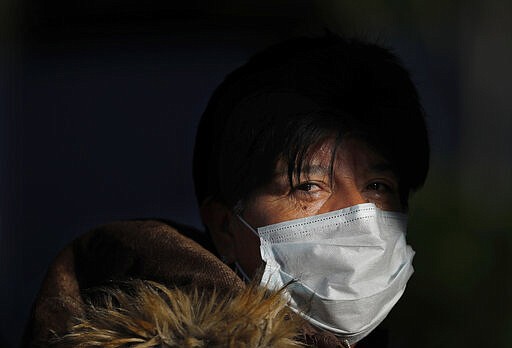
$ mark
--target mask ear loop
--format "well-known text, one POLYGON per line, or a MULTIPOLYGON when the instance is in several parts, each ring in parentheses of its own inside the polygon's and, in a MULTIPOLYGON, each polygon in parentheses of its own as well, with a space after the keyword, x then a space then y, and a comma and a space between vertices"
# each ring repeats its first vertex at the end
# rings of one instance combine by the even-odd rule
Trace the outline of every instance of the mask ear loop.
MULTIPOLYGON (((237 272, 239 272, 245 282, 248 283, 252 280, 251 279, 243 269, 240 264, 236 261, 235 260, 234 265, 235 267, 237 272)), ((258 237, 260 237, 259 236, 256 230, 248 223, 242 217, 242 216, 235 211, 234 214, 239 220, 241 222, 258 237)))
POLYGON ((243 219, 241 215, 235 213, 235 214, 240 221, 241 222, 249 229, 258 237, 259 237, 259 235, 257 231, 247 222, 243 219))
POLYGON ((237 261, 235 261, 234 264, 237 274, 238 273, 241 275, 245 283, 247 283, 251 282, 251 279, 243 269, 237 261))
MULTIPOLYGON (((257 236, 259 237, 259 235, 257 231, 239 214, 235 213, 235 214, 240 221, 257 236)), ((237 270, 241 273, 247 283, 250 279, 243 270, 241 266, 235 260, 235 266, 237 270)), ((341 343, 344 348, 351 348, 351 346, 348 340, 349 339, 341 339, 341 343)))

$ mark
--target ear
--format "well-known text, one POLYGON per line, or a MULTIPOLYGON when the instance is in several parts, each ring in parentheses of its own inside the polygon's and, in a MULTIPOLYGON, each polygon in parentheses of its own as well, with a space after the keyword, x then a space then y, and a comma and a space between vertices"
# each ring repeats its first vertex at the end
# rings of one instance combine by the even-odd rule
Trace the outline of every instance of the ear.
POLYGON ((200 214, 203 222, 207 227, 216 248, 219 254, 227 265, 236 261, 235 242, 230 226, 230 220, 232 216, 231 210, 221 203, 212 199, 208 199, 200 206, 200 214))

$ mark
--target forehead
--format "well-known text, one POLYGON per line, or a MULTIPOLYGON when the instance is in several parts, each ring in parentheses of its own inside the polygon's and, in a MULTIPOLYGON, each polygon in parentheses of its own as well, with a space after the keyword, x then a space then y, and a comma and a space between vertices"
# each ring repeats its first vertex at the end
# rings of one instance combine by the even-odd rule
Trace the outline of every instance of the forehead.
POLYGON ((290 168, 294 177, 316 174, 332 175, 346 167, 364 169, 374 171, 392 171, 392 167, 389 161, 387 160, 372 147, 364 141, 353 137, 346 137, 342 141, 338 141, 333 137, 324 139, 309 147, 303 158, 297 158, 295 163, 287 163, 282 159, 278 161, 275 170, 276 175, 280 175, 290 174, 290 168))

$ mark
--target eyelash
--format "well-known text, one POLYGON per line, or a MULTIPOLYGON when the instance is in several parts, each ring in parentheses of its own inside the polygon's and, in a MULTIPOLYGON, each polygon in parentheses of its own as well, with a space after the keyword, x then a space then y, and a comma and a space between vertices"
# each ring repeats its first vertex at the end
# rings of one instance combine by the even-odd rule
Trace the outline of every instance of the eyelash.
POLYGON ((313 187, 319 185, 317 185, 313 183, 307 182, 305 183, 298 184, 296 187, 295 185, 294 189, 295 191, 300 190, 298 191, 310 192, 313 187))
POLYGON ((388 192, 392 190, 392 188, 387 184, 383 182, 373 182, 369 184, 366 187, 368 190, 382 192, 388 192), (376 189, 375 185, 383 186, 379 190, 378 186, 376 189))
MULTIPOLYGON (((392 190, 391 186, 383 182, 372 182, 366 186, 367 191, 368 190, 382 192, 387 192, 392 191, 392 190)), ((306 183, 301 183, 293 187, 293 191, 310 192, 311 192, 314 187, 318 187, 319 185, 314 183, 308 182, 304 182, 306 183)))
POLYGON ((309 201, 313 200, 318 199, 321 194, 323 190, 321 184, 314 182, 304 182, 296 185, 290 190, 290 194, 300 201, 309 201))

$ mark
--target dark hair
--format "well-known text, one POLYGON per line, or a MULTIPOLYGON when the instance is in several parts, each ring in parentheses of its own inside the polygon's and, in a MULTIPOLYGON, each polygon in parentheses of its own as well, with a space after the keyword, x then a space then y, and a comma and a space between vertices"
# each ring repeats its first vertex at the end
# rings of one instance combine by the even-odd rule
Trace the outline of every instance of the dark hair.
POLYGON ((414 85, 398 58, 385 48, 353 39, 349 40, 332 33, 316 38, 301 37, 273 46, 253 56, 246 64, 229 74, 213 94, 199 124, 194 154, 194 178, 197 199, 200 205, 206 198, 211 197, 231 207, 271 179, 278 159, 283 159, 287 163, 290 182, 300 175, 300 171, 311 147, 327 137, 334 137, 338 143, 349 134, 363 140, 390 162, 399 180, 402 202, 406 206, 409 192, 422 186, 425 180, 429 163, 429 144, 423 111, 414 85))

